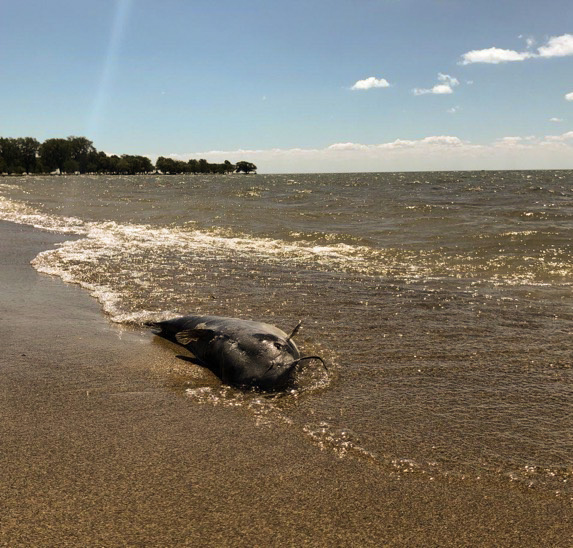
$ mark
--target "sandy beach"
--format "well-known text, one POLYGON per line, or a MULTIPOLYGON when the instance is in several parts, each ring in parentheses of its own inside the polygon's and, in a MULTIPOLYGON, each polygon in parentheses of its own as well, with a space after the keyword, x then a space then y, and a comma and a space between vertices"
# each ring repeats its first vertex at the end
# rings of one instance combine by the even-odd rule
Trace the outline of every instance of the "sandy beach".
POLYGON ((93 298, 84 289, 38 273, 28 264, 39 252, 69 238, 2 221, 0 228, 1 377, 0 396, 0 546, 293 546, 570 546, 573 540, 571 501, 500 482, 438 478, 434 480, 412 474, 389 476, 378 467, 352 457, 342 458, 276 422, 258 425, 247 409, 195 404, 176 380, 183 366, 174 345, 159 341, 146 331, 120 327, 108 321, 93 298))

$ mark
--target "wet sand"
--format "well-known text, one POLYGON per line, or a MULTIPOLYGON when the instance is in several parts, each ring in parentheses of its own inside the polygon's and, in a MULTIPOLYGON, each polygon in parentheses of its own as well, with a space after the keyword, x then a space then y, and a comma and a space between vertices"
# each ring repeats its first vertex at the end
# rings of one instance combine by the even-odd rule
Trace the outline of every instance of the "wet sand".
POLYGON ((573 542, 572 503, 505 483, 417 476, 413 474, 392 475, 366 461, 322 451, 307 438, 279 422, 259 425, 246 409, 195 404, 172 382, 181 365, 171 344, 155 340, 149 333, 119 327, 109 322, 86 291, 34 271, 28 262, 40 251, 68 238, 4 222, 0 224, 0 331, 3 351, 0 357, 0 546, 275 546, 292 545, 333 546, 570 546, 573 542))

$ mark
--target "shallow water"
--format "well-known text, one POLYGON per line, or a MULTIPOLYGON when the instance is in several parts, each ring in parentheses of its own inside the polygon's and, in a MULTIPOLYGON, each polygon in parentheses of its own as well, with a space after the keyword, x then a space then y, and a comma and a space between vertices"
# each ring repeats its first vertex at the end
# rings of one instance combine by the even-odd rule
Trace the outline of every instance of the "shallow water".
POLYGON ((221 385, 209 373, 187 363, 178 366, 180 374, 169 385, 187 396, 190 405, 224 405, 249 410, 257 422, 282 422, 312 442, 343 456, 353 455, 392 474, 414 473, 428 477, 494 477, 557 497, 573 497, 572 383, 573 285, 573 171, 537 172, 492 172, 218 176, 55 177, 7 178, 0 181, 0 218, 64 233, 85 235, 85 239, 64 242, 58 249, 40 253, 32 263, 39 270, 85 286, 99 300, 112 321, 131 324, 183 314, 216 314, 268 321, 288 332, 302 318, 298 344, 305 353, 322 354, 329 364, 329 377, 320 367, 305 366, 293 391, 278 395, 244 393, 221 385))

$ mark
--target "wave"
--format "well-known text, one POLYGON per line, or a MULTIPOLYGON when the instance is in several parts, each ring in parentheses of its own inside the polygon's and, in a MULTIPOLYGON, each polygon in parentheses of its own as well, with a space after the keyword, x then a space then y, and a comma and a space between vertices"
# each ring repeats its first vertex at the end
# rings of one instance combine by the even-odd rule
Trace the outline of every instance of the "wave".
POLYGON ((250 237, 246 235, 232 235, 227 231, 216 229, 205 231, 179 226, 162 227, 140 224, 124 224, 113 221, 89 222, 76 218, 45 214, 23 203, 0 197, 0 219, 15 222, 58 233, 81 235, 82 239, 64 241, 58 248, 41 252, 31 263, 40 272, 61 277, 64 281, 78 284, 90 291, 113 321, 123 323, 141 323, 160 313, 168 315, 174 312, 169 309, 170 286, 178 285, 178 294, 192 293, 191 284, 184 284, 184 278, 195 280, 213 268, 214 263, 233 263, 237 269, 241 265, 248 270, 251 262, 285 266, 294 270, 310 264, 314 269, 364 272, 368 270, 368 248, 340 243, 326 245, 308 241, 288 242, 279 239, 250 237))
POLYGON ((0 195, 0 220, 33 226, 33 227, 53 232, 68 234, 86 235, 88 232, 86 224, 83 220, 72 217, 63 217, 48 215, 41 212, 33 208, 22 202, 12 200, 0 195))
MULTIPOLYGON (((222 284, 223 277, 236 276, 238 272, 258 272, 263 279, 271 271, 309 271, 385 277, 413 282, 425 279, 475 278, 479 282, 513 285, 554 283, 568 285, 573 277, 573 265, 561 251, 549 248, 538 255, 518 253, 485 253, 479 248, 450 252, 432 249, 376 248, 371 246, 341 242, 338 237, 326 238, 316 233, 290 233, 291 237, 303 239, 290 241, 267 237, 256 237, 220 229, 200 230, 190 226, 159 226, 108 221, 90 222, 78 218, 44 214, 24 203, 0 197, 0 219, 28 225, 58 233, 81 235, 82 239, 63 242, 58 248, 42 252, 31 262, 38 271, 60 277, 65 281, 79 284, 90 291, 102 304, 105 311, 114 322, 140 323, 188 305, 183 296, 197 295, 202 281, 203 289, 222 284)), ((536 235, 528 232, 508 232, 496 237, 507 241, 536 235)))

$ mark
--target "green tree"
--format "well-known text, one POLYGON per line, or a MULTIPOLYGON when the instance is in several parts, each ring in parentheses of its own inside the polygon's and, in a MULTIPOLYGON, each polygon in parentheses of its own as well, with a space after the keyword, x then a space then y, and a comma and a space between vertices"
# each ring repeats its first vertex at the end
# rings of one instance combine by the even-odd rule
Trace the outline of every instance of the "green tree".
POLYGON ((153 171, 153 166, 149 158, 141 155, 131 156, 134 173, 148 173, 153 171))
POLYGON ((129 159, 125 157, 125 155, 124 154, 118 161, 116 169, 118 174, 129 174, 130 172, 130 164, 129 159))
POLYGON ((153 171, 153 166, 149 158, 142 156, 126 155, 122 155, 120 162, 120 169, 122 173, 132 174, 144 173, 148 173, 153 171))
MULTIPOLYGON (((86 173, 94 173, 99 172, 99 164, 100 154, 94 148, 94 151, 89 153, 87 157, 86 166, 86 173)), ((103 154, 105 157, 105 153, 100 153, 103 154)))
POLYGON ((88 163, 90 154, 97 152, 91 140, 84 137, 71 136, 67 138, 69 145, 69 154, 71 159, 76 161, 78 165, 77 171, 85 174, 88 170, 88 163))
POLYGON ((40 144, 35 138, 29 137, 21 138, 15 139, 15 144, 17 148, 19 163, 23 168, 25 172, 30 173, 36 170, 37 155, 40 145, 40 144))
POLYGON ((257 170, 257 166, 255 164, 248 162, 244 161, 241 161, 236 163, 236 172, 238 173, 243 172, 246 174, 257 170))
POLYGON ((42 163, 48 169, 52 171, 58 169, 62 173, 65 171, 64 166, 67 160, 71 158, 70 143, 67 139, 55 138, 44 141, 40 147, 39 152, 42 163))
POLYGON ((20 163, 20 154, 18 145, 16 139, 10 138, 0 138, 0 156, 3 158, 5 166, 5 170, 7 173, 11 173, 15 172, 16 168, 20 163))
POLYGON ((120 159, 117 155, 113 155, 107 158, 107 172, 110 173, 119 173, 119 165, 120 159))
POLYGON ((164 174, 169 173, 175 173, 176 168, 175 163, 173 159, 160 156, 156 162, 156 169, 164 174))
POLYGON ((35 173, 42 174, 42 173, 46 173, 48 170, 44 165, 42 162, 41 158, 37 158, 35 166, 35 173))
POLYGON ((198 162, 198 166, 200 174, 201 173, 208 173, 209 171, 209 165, 206 159, 200 159, 198 162))
POLYGON ((224 173, 231 173, 235 171, 236 167, 236 166, 232 164, 227 160, 225 160, 224 163, 224 173))
POLYGON ((105 173, 110 172, 110 158, 102 151, 91 154, 88 161, 88 165, 92 165, 92 161, 94 167, 93 171, 100 173, 105 173))
POLYGON ((156 162, 156 169, 163 173, 174 174, 187 173, 191 172, 191 167, 189 163, 182 161, 175 160, 171 158, 159 157, 156 162))
POLYGON ((65 160, 63 169, 65 173, 72 174, 79 172, 80 166, 78 161, 70 158, 70 159, 65 160))

